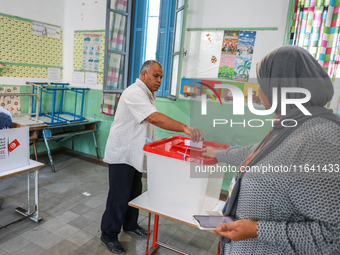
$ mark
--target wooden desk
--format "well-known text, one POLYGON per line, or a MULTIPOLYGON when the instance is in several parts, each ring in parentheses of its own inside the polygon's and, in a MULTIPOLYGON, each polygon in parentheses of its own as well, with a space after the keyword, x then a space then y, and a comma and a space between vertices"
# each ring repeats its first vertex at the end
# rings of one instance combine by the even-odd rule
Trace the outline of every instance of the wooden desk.
POLYGON ((16 208, 15 211, 20 214, 24 216, 24 218, 18 220, 10 223, 4 226, 0 227, 0 229, 6 228, 14 224, 22 221, 28 218, 38 223, 43 219, 39 216, 39 168, 43 167, 45 165, 44 164, 36 161, 30 160, 30 165, 18 168, 0 172, 0 178, 3 178, 22 173, 27 172, 28 174, 28 201, 27 210, 24 209, 20 207, 16 208), (34 171, 35 185, 35 211, 33 212, 30 211, 30 186, 29 175, 31 171, 34 171))
MULTIPOLYGON (((97 156, 98 160, 100 158, 99 155, 98 148, 96 140, 95 133, 98 129, 97 125, 101 121, 83 121, 81 122, 76 122, 57 125, 41 125, 29 126, 30 135, 30 139, 33 143, 35 155, 35 160, 37 160, 36 144, 35 146, 36 141, 44 141, 47 151, 49 159, 52 172, 56 172, 55 171, 52 155, 50 150, 48 141, 52 140, 56 142, 61 142, 70 139, 71 141, 71 148, 74 149, 74 145, 73 140, 80 135, 90 133, 92 133, 97 156), (38 137, 37 133, 42 133, 42 137, 38 137)), ((21 124, 16 123, 17 126, 21 124)))
MULTIPOLYGON (((128 203, 130 206, 149 212, 148 225, 147 243, 146 248, 146 255, 151 255, 155 254, 160 247, 165 248, 174 252, 184 255, 190 255, 186 253, 168 245, 157 241, 159 219, 159 215, 160 216, 197 228, 197 226, 193 221, 192 217, 189 218, 185 217, 177 218, 170 215, 165 212, 160 212, 153 209, 149 206, 148 197, 147 191, 139 196, 128 203), (149 248, 150 231, 151 219, 152 214, 155 214, 154 225, 153 240, 152 247, 149 248)), ((220 255, 220 242, 219 244, 217 255, 220 255)), ((221 207, 220 204, 216 207, 221 207)), ((213 233, 213 231, 208 231, 213 233)), ((223 204, 225 203, 221 201, 223 204)))

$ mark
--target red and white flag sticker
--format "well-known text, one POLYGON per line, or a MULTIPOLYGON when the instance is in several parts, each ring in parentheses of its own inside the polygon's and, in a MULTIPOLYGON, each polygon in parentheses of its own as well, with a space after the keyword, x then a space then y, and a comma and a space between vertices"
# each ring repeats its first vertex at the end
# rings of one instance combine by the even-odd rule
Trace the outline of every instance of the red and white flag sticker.
POLYGON ((8 146, 9 153, 10 152, 11 152, 19 146, 20 144, 17 140, 16 138, 15 140, 11 142, 8 146))

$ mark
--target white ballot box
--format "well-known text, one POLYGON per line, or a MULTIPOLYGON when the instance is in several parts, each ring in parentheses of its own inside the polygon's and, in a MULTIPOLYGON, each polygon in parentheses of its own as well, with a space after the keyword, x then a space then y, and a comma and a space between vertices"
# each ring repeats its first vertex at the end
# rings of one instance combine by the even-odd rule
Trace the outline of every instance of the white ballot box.
POLYGON ((29 147, 29 127, 17 127, 19 128, 4 129, 0 131, 0 172, 17 168, 29 165, 29 154, 30 156, 29 147))
MULTIPOLYGON (((224 175, 223 168, 226 164, 219 165, 215 158, 211 158, 203 157, 201 149, 189 146, 187 141, 189 138, 178 136, 174 136, 146 144, 143 149, 147 157, 147 174, 148 196, 150 209, 154 209, 158 213, 180 218, 183 217, 190 217, 195 214, 207 214, 207 211, 211 211, 218 203, 224 175)), ((221 149, 226 149, 230 146, 222 144, 207 141, 203 141, 203 147, 212 146, 221 149)))

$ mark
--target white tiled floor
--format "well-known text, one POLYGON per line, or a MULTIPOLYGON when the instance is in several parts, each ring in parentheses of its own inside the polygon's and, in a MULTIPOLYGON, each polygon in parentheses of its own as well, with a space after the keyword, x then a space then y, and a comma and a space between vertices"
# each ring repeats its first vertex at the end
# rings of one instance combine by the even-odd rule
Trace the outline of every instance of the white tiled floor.
MULTIPOLYGON (((52 173, 48 165, 40 170, 40 210, 43 220, 40 224, 27 220, 0 231, 0 255, 17 255, 21 254, 30 255, 96 255, 112 255, 100 242, 100 223, 102 214, 104 210, 108 188, 107 167, 102 166, 58 153, 54 158, 57 173, 52 173), (84 191, 90 194, 89 196, 83 195, 84 191)), ((217 235, 204 231, 161 217, 158 238, 162 242, 194 255, 208 255, 217 254, 218 242, 217 235)), ((4 199, 0 213, 0 227, 8 223, 21 217, 13 211, 18 205, 26 209, 27 203, 27 174, 21 174, 0 180, 0 196, 4 199)), ((118 238, 129 255, 145 254, 146 244, 146 239, 123 231, 118 238)), ((148 213, 140 210, 139 223, 142 227, 147 228, 148 218, 148 213)), ((162 248, 156 254, 162 255, 177 254, 162 248)), ((34 194, 32 189, 31 196, 33 205, 34 194)), ((47 165, 47 158, 42 158, 47 165)), ((34 183, 31 177, 32 188, 34 183)), ((145 178, 142 183, 146 183, 145 178)))

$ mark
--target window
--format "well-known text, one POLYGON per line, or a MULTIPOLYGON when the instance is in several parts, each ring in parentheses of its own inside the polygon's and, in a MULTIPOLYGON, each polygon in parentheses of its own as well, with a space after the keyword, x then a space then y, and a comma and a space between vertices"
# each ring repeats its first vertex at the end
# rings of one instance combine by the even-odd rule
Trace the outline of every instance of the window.
POLYGON ((106 26, 105 43, 104 76, 103 92, 111 92, 120 93, 127 87, 128 65, 129 53, 128 51, 130 44, 129 45, 131 17, 131 0, 107 0, 106 26))
POLYGON ((156 95, 160 97, 168 97, 172 99, 176 99, 177 91, 177 85, 179 78, 180 63, 182 48, 182 40, 185 6, 185 0, 140 0, 136 1, 126 0, 107 0, 106 45, 104 73, 104 83, 103 92, 121 93, 127 86, 135 82, 135 79, 139 77, 140 68, 143 62, 148 59, 155 59, 161 63, 163 67, 163 74, 162 85, 156 95))

